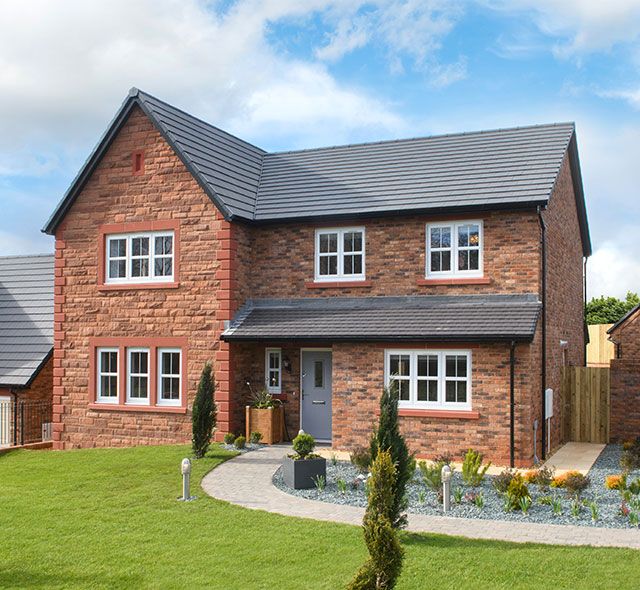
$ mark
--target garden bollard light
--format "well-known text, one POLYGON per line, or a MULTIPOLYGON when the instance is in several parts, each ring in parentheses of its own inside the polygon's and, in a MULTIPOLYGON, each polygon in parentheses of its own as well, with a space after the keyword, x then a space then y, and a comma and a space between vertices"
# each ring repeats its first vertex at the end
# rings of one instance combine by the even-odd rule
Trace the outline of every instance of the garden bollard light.
POLYGON ((450 508, 450 501, 451 481, 452 473, 451 469, 448 465, 444 465, 442 469, 441 474, 443 489, 443 508, 445 513, 449 512, 450 508))
POLYGON ((186 458, 182 460, 181 467, 181 471, 183 478, 183 496, 178 498, 179 501, 183 501, 185 502, 195 500, 197 496, 190 496, 190 485, 191 463, 190 459, 186 458))

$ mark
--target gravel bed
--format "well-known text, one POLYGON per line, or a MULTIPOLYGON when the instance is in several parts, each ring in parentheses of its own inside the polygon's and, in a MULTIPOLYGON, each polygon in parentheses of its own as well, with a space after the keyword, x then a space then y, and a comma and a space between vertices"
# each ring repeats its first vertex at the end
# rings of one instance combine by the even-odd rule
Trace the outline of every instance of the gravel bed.
MULTIPOLYGON (((606 476, 620 473, 619 461, 622 448, 618 445, 607 445, 589 472, 591 484, 582 494, 583 504, 579 515, 575 518, 571 513, 572 501, 562 489, 543 491, 536 485, 528 485, 533 504, 526 516, 520 511, 505 512, 503 496, 497 493, 492 486, 493 476, 486 476, 480 487, 474 489, 463 484, 460 472, 453 472, 452 489, 461 488, 464 495, 470 492, 481 492, 485 501, 483 509, 479 508, 467 497, 457 505, 452 497, 452 509, 448 515, 453 517, 502 520, 551 524, 565 524, 614 528, 627 528, 631 526, 627 518, 620 515, 621 497, 617 490, 607 490, 604 486, 606 476), (550 505, 542 505, 538 501, 543 495, 559 499, 562 504, 562 515, 554 515, 550 505), (593 521, 588 503, 595 501, 598 507, 598 519, 593 521)), ((283 491, 296 496, 337 504, 365 507, 367 503, 363 478, 351 463, 327 461, 327 479, 325 488, 321 493, 317 489, 303 490, 293 490, 284 485, 281 467, 274 475, 273 484, 283 491), (346 490, 341 493, 337 483, 340 479, 346 483, 346 490)), ((416 469, 416 474, 408 486, 408 512, 429 515, 442 515, 443 511, 435 492, 431 491, 421 480, 420 471, 416 469)), ((630 473, 629 481, 640 477, 640 470, 630 473)))
POLYGON ((240 449, 236 448, 235 445, 222 443, 221 446, 224 450, 229 451, 237 452, 241 454, 256 450, 265 446, 264 444, 256 444, 247 442, 244 448, 240 449))

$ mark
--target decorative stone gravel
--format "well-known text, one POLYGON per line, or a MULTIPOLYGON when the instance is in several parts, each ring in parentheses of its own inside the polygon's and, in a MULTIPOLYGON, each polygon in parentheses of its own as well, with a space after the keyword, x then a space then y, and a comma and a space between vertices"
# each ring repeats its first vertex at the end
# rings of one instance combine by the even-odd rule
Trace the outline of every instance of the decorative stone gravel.
MULTIPOLYGON (((533 504, 526 516, 520 511, 505 512, 503 496, 495 491, 492 486, 493 476, 486 476, 481 486, 474 489, 463 484, 460 472, 454 472, 452 480, 452 491, 459 487, 463 490, 463 495, 469 492, 482 492, 485 503, 482 509, 464 498, 460 504, 455 503, 452 496, 452 509, 447 516, 481 519, 494 519, 551 524, 564 524, 616 528, 630 528, 629 519, 620 515, 621 497, 617 490, 607 490, 604 486, 606 476, 620 473, 619 461, 622 448, 618 445, 607 445, 589 472, 591 483, 582 495, 583 505, 577 518, 571 515, 572 501, 562 489, 551 489, 545 493, 535 485, 528 485, 533 504), (543 496, 551 496, 562 501, 562 515, 554 515, 551 506, 540 504, 538 500, 543 496), (593 501, 597 502, 599 517, 593 522, 588 504, 593 501)), ((293 490, 284 485, 281 468, 276 471, 273 478, 274 485, 284 492, 309 499, 338 504, 365 507, 367 503, 363 477, 350 463, 327 460, 327 478, 325 490, 320 493, 317 489, 305 490, 293 490), (342 479, 346 484, 346 490, 341 493, 338 483, 342 479)), ((422 482, 419 468, 408 487, 408 512, 431 515, 443 515, 442 506, 438 502, 436 493, 432 491, 422 482)), ((640 470, 630 473, 628 482, 640 477, 640 470)), ((634 509, 640 514, 640 502, 634 509)))
POLYGON ((256 444, 247 442, 244 448, 240 449, 236 448, 234 444, 228 444, 222 443, 221 445, 224 450, 233 452, 244 453, 259 449, 260 448, 266 446, 263 444, 256 444))

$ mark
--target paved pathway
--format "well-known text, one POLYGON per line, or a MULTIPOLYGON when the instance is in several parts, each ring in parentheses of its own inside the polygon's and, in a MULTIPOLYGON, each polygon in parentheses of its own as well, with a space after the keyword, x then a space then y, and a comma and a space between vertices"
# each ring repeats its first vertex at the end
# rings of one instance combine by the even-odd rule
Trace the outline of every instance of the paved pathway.
MULTIPOLYGON (((284 493, 272 484, 272 478, 289 446, 271 446, 243 454, 218 466, 203 479, 202 487, 210 496, 252 509, 258 509, 290 516, 360 525, 365 511, 361 508, 334 504, 305 499, 284 493)), ((640 548, 640 531, 629 529, 615 529, 562 525, 548 525, 536 523, 518 523, 496 520, 465 519, 449 517, 409 514, 408 530, 415 532, 436 533, 482 539, 566 545, 584 545, 640 548)))
POLYGON ((602 444, 592 443, 569 442, 560 447, 544 464, 555 468, 556 473, 560 473, 571 470, 577 470, 586 475, 591 468, 606 445, 602 444))

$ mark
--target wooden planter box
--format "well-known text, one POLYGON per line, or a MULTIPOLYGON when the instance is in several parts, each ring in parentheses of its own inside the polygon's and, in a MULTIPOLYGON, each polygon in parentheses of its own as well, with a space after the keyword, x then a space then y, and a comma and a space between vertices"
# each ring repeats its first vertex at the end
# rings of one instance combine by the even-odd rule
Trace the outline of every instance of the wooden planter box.
POLYGON ((262 434, 261 442, 267 444, 275 444, 283 441, 284 437, 284 409, 282 406, 266 409, 257 409, 246 405, 246 439, 249 443, 251 433, 256 431, 262 434))

